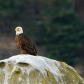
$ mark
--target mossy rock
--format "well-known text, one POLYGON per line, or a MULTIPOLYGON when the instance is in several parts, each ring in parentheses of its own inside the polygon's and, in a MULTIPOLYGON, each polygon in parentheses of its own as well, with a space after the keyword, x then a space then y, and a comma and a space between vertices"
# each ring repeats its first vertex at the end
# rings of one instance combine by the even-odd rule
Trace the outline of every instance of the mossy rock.
POLYGON ((35 56, 27 55, 20 55, 16 56, 13 56, 5 60, 1 60, 0 63, 0 84, 84 84, 84 79, 78 74, 74 68, 68 65, 64 62, 62 62, 54 60, 44 57, 40 56, 36 56, 35 58, 35 56))

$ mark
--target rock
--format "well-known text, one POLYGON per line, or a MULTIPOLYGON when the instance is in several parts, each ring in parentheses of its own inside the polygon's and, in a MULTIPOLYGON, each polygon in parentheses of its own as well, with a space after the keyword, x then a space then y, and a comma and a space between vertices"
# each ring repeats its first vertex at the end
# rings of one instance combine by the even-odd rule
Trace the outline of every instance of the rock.
POLYGON ((17 56, 13 56, 7 59, 3 60, 0 61, 0 84, 84 84, 84 80, 75 70, 75 69, 63 62, 61 62, 54 60, 44 57, 40 56, 39 56, 23 55, 15 55, 17 56))

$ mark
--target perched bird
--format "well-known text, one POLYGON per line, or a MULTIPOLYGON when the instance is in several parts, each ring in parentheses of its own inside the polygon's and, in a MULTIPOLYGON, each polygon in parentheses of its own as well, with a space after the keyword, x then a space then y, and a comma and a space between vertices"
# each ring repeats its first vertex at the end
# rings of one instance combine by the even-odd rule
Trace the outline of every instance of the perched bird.
POLYGON ((26 54, 35 55, 36 56, 37 55, 37 51, 35 47, 32 43, 30 39, 26 37, 23 33, 23 31, 22 27, 16 27, 15 30, 16 31, 15 42, 18 49, 20 50, 21 54, 26 54))

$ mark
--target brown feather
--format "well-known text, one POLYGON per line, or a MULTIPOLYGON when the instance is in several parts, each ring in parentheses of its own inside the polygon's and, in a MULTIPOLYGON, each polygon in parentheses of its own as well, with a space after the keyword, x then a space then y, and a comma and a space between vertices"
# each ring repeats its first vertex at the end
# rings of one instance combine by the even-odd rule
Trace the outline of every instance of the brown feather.
POLYGON ((16 35, 15 40, 16 45, 17 47, 21 52, 21 54, 26 54, 35 55, 36 56, 37 55, 37 51, 35 47, 32 43, 31 40, 24 35, 22 34, 18 34, 20 35, 16 35))

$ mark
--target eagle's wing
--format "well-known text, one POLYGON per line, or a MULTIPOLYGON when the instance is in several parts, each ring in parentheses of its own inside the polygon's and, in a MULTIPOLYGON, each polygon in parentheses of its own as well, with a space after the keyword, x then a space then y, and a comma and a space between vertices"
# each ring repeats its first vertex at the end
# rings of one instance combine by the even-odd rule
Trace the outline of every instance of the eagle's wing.
POLYGON ((27 52, 31 54, 35 54, 36 53, 37 54, 36 48, 35 47, 29 38, 28 39, 25 35, 21 34, 23 35, 20 35, 19 42, 20 40, 20 44, 22 48, 23 49, 27 51, 27 52))

